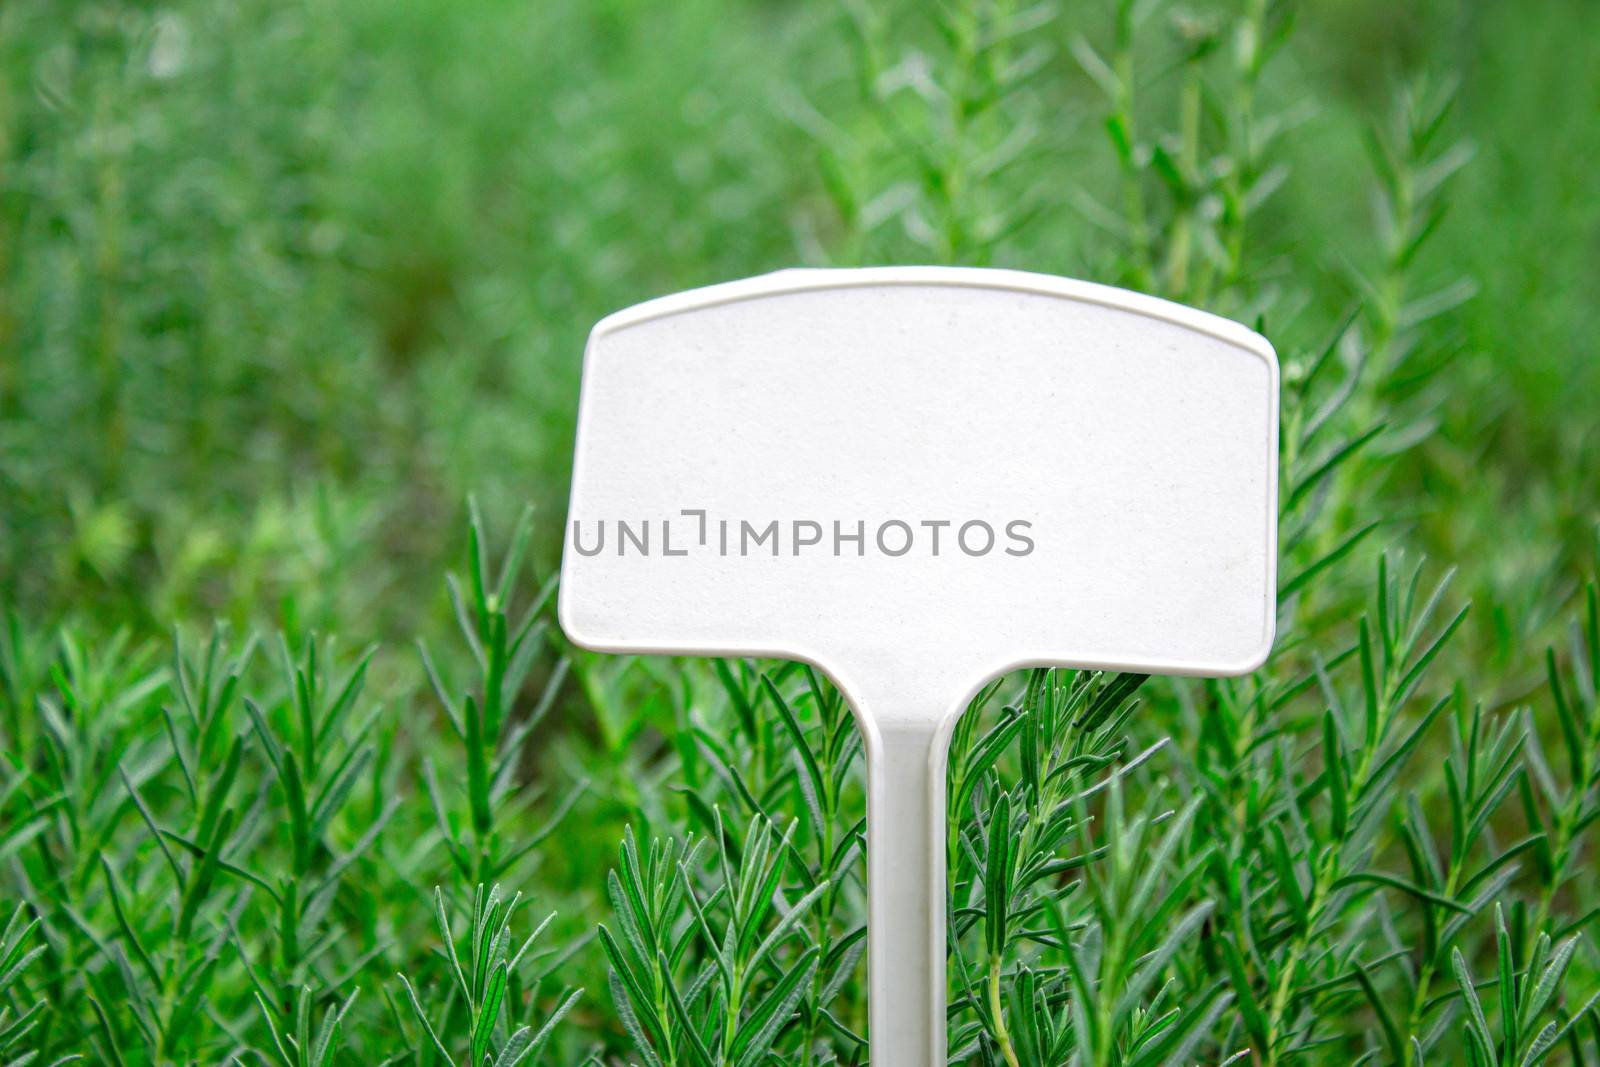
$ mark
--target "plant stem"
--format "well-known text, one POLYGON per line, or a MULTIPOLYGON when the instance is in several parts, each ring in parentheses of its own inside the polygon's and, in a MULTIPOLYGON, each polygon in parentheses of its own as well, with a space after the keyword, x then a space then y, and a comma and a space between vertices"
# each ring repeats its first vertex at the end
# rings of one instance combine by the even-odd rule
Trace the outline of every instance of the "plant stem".
POLYGON ((1113 111, 1113 122, 1121 128, 1124 144, 1119 147, 1124 214, 1132 249, 1134 283, 1137 287, 1148 288, 1151 282, 1150 237, 1139 166, 1135 157, 1137 121, 1135 114, 1134 49, 1130 14, 1119 13, 1115 56, 1113 60, 1118 90, 1113 111))
POLYGON ((1001 994, 1002 960, 1000 954, 995 954, 990 957, 988 972, 988 994, 989 1008, 994 1021, 996 1040, 1001 1054, 1009 1067, 1020 1067, 1004 1017, 1001 994))
POLYGON ((1198 183, 1199 161, 1199 127, 1201 103, 1200 65, 1192 59, 1187 65, 1181 97, 1181 146, 1178 167, 1183 183, 1190 188, 1188 202, 1180 204, 1174 218, 1171 241, 1168 249, 1167 284, 1170 297, 1183 300, 1188 294, 1193 237, 1198 200, 1193 194, 1193 187, 1198 183))
MULTIPOLYGON (((1271 1003, 1268 1030, 1267 1066, 1272 1067, 1279 1063, 1279 1041, 1294 989, 1297 972, 1322 916, 1322 912, 1340 874, 1340 856, 1344 840, 1331 842, 1319 859, 1312 894, 1307 905, 1305 924, 1292 942, 1271 1003)), ((1377 708, 1377 724, 1370 742, 1363 750, 1361 760, 1351 779, 1349 794, 1349 809, 1354 812, 1363 797, 1381 741, 1386 735, 1392 710, 1388 698, 1380 698, 1377 708)), ((1380 692, 1387 693, 1389 688, 1386 677, 1380 692)))

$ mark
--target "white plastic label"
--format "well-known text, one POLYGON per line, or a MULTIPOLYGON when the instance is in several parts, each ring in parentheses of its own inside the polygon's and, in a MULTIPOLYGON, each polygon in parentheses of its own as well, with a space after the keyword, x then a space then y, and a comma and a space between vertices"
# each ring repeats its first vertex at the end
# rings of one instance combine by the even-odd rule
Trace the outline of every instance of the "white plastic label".
POLYGON ((656 299, 607 317, 594 328, 585 360, 560 597, 560 621, 574 643, 612 652, 772 656, 808 660, 828 673, 850 701, 865 736, 869 772, 870 1024, 874 1067, 921 1067, 944 1062, 943 786, 947 733, 975 690, 1002 671, 1033 664, 1208 675, 1244 674, 1262 663, 1272 643, 1275 607, 1278 364, 1267 340, 1231 321, 1145 296, 1082 282, 1011 271, 919 267, 789 271, 656 299))

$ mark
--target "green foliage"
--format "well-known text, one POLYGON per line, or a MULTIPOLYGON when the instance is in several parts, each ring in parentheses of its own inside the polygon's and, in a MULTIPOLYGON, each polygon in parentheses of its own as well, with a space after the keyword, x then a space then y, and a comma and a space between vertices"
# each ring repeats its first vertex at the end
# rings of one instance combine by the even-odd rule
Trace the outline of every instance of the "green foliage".
MULTIPOLYGON (((37 918, 25 922, 25 906, 17 906, 0 935, 0 1056, 6 1064, 19 1066, 38 1061, 38 1050, 29 1039, 40 1023, 46 1005, 40 1000, 34 1000, 26 982, 28 967, 46 951, 45 946, 33 944, 33 935, 38 925, 37 918)), ((71 1053, 54 1061, 53 1065, 76 1061, 82 1057, 71 1053)))
MULTIPOLYGON (((1600 997, 1598 992, 1571 1013, 1554 1003, 1573 958, 1578 940, 1569 938, 1552 951, 1550 935, 1540 932, 1526 967, 1519 971, 1513 957, 1513 943, 1498 904, 1494 910, 1498 967, 1493 985, 1498 997, 1500 1013, 1499 1038, 1490 1028, 1480 999, 1479 986, 1474 981, 1459 950, 1452 950, 1452 966, 1468 1011, 1465 1025, 1467 1060, 1473 1067, 1512 1064, 1530 1067, 1544 1061, 1590 1012, 1600 997), (1560 1018, 1540 1024, 1540 1020, 1553 1010, 1560 1018)), ((1581 1046, 1573 1039, 1573 1056, 1582 1059, 1581 1046)))
POLYGON ((686 798, 685 819, 699 828, 656 840, 642 853, 630 829, 606 885, 616 924, 599 931, 618 1012, 646 1065, 762 1064, 794 1054, 805 1064, 848 1061, 863 1048, 859 971, 866 933, 862 920, 864 867, 858 736, 838 695, 812 669, 781 666, 758 674, 744 663, 719 664, 715 671, 723 699, 706 709, 719 717, 694 724, 694 755, 711 773, 686 798), (749 820, 743 833, 724 824, 724 806, 749 820))
MULTIPOLYGON (((534 949, 550 918, 514 952, 508 940, 515 902, 478 891, 472 939, 473 982, 464 986, 441 893, 432 901, 452 969, 442 969, 412 926, 430 905, 411 885, 436 874, 462 874, 462 845, 448 830, 470 819, 475 799, 488 803, 492 820, 517 809, 504 790, 458 797, 401 787, 399 754, 408 741, 395 715, 367 693, 375 652, 340 657, 333 641, 310 636, 298 652, 282 641, 276 668, 259 662, 253 641, 234 642, 220 627, 198 645, 176 634, 170 667, 159 667, 153 648, 121 635, 87 644, 70 628, 47 642, 11 625, 6 691, 29 702, 8 704, 7 772, 0 835, 9 883, 35 911, 44 941, 27 955, 49 1008, 29 1008, 29 1055, 83 1054, 104 1063, 271 1062, 297 1067, 349 1061, 431 1063, 441 1035, 465 1026, 471 1035, 463 1062, 480 1065, 491 1043, 504 1064, 553 1062, 560 1022, 580 995, 556 984, 582 937, 534 949), (393 1022, 396 968, 416 977, 400 981, 429 1041, 409 1043, 393 1022), (512 1023, 547 1006, 549 1015, 538 1028, 512 1023), (356 997, 360 986, 384 990, 383 999, 356 997)), ((541 712, 520 704, 529 655, 519 669, 497 678, 507 733, 526 732, 541 712)), ((455 753, 435 748, 432 758, 471 767, 474 755, 459 734, 455 753)), ((532 849, 538 838, 497 863, 503 871, 532 849)), ((26 934, 7 934, 6 953, 26 934)), ((21 1005, 20 989, 2 1003, 21 1005)))
POLYGON ((1039 669, 993 681, 954 731, 947 784, 951 1061, 983 1067, 1600 1063, 1595 822, 1600 818, 1600 612, 1593 587, 1600 500, 1592 281, 1596 7, 1264 0, 773 4, 475 3, 9 0, 0 24, 0 895, 21 903, 0 940, 0 1063, 615 1064, 674 1066, 867 1063, 862 746, 847 707, 819 673, 798 664, 593 657, 564 645, 549 612, 583 328, 601 314, 644 296, 793 263, 933 262, 1034 268, 1130 286, 1254 323, 1274 341, 1283 366, 1277 652, 1252 676, 1217 682, 1039 669), (558 911, 522 934, 520 898, 517 886, 558 911))
MULTIPOLYGON (((624 1020, 649 1064, 687 1062, 707 1067, 724 1064, 752 1065, 767 1062, 784 1031, 805 1032, 805 1013, 799 1007, 815 990, 822 954, 802 929, 811 908, 830 888, 825 879, 794 900, 785 899, 780 888, 792 845, 792 830, 780 839, 759 815, 744 838, 736 867, 724 849, 719 858, 720 885, 706 894, 692 872, 698 855, 691 845, 683 854, 671 841, 654 845, 643 865, 631 833, 623 844, 621 871, 611 874, 608 886, 623 937, 621 943, 602 925, 601 936, 624 1020), (696 956, 700 971, 681 989, 676 972, 696 956), (791 939, 802 943, 790 952, 784 947, 791 939)), ((725 840, 718 819, 718 841, 725 840)))
POLYGON ((468 585, 465 591, 454 575, 447 581, 455 616, 477 672, 473 687, 459 698, 452 696, 424 642, 417 642, 426 676, 466 757, 466 799, 470 818, 464 826, 449 818, 432 758, 423 757, 423 770, 438 827, 460 876, 470 880, 497 879, 540 845, 553 830, 576 794, 538 832, 520 831, 515 847, 510 847, 496 824, 518 815, 538 797, 518 781, 525 744, 551 708, 565 680, 567 663, 560 660, 550 671, 535 706, 511 723, 508 718, 533 668, 547 648, 548 607, 555 588, 554 581, 547 581, 513 622, 514 588, 531 533, 531 512, 523 510, 498 571, 491 577, 483 524, 474 502, 470 502, 468 585))
POLYGON ((285 1067, 329 1067, 336 1061, 341 1045, 341 1029, 344 1018, 354 1003, 359 992, 354 991, 340 1004, 328 1007, 313 1039, 311 1013, 312 995, 309 987, 304 987, 297 998, 292 1032, 282 1024, 271 1007, 263 999, 260 1003, 271 1035, 278 1063, 285 1067))
POLYGON ((514 952, 510 924, 521 897, 504 900, 497 885, 486 893, 480 884, 474 896, 465 967, 457 948, 441 890, 434 889, 435 917, 455 981, 448 998, 460 998, 466 1009, 463 1016, 466 1056, 459 1059, 450 1050, 428 1016, 410 980, 400 977, 413 1013, 434 1048, 447 1063, 491 1064, 495 1067, 514 1067, 526 1060, 536 1063, 549 1044, 555 1027, 577 1001, 583 990, 569 991, 536 1032, 531 1024, 513 1027, 512 1014, 523 1001, 521 967, 524 961, 533 962, 530 950, 551 919, 547 917, 514 952), (502 1031, 505 1037, 496 1047, 495 1038, 502 1031))

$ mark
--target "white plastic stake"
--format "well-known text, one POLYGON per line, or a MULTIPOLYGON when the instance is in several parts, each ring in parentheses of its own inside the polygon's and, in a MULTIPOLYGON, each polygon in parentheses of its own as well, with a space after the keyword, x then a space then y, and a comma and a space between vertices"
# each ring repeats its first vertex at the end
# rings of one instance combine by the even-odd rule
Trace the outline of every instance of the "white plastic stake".
POLYGON ((788 657, 825 670, 850 703, 864 736, 868 773, 870 1036, 873 1067, 929 1067, 945 1063, 946 747, 957 718, 983 683, 1018 666, 1049 665, 1200 675, 1244 674, 1262 663, 1272 642, 1275 612, 1278 367, 1270 344, 1241 325, 1186 307, 1095 284, 1011 271, 916 267, 782 272, 653 300, 610 316, 595 326, 586 352, 559 609, 565 633, 580 646, 609 652, 788 657))

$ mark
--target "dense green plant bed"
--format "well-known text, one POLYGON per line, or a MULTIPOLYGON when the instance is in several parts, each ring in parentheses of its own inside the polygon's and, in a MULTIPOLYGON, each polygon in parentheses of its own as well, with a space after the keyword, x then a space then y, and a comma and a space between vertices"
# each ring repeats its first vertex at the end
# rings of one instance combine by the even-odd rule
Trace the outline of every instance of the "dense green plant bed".
POLYGON ((1599 639, 1593 274, 1597 8, 1201 3, 867 5, 411 3, 180 2, 157 10, 89 0, 15 0, 0 6, 0 596, 0 1063, 721 1065, 867 1063, 862 763, 852 718, 825 678, 797 663, 597 658, 566 645, 550 613, 578 352, 589 321, 637 298, 793 263, 948 262, 1070 273, 1179 299, 1259 326, 1283 360, 1280 636, 1272 659, 1250 678, 1213 682, 1072 671, 1027 671, 990 685, 957 730, 950 759, 951 1062, 997 1066, 1600 1064, 1599 639))

